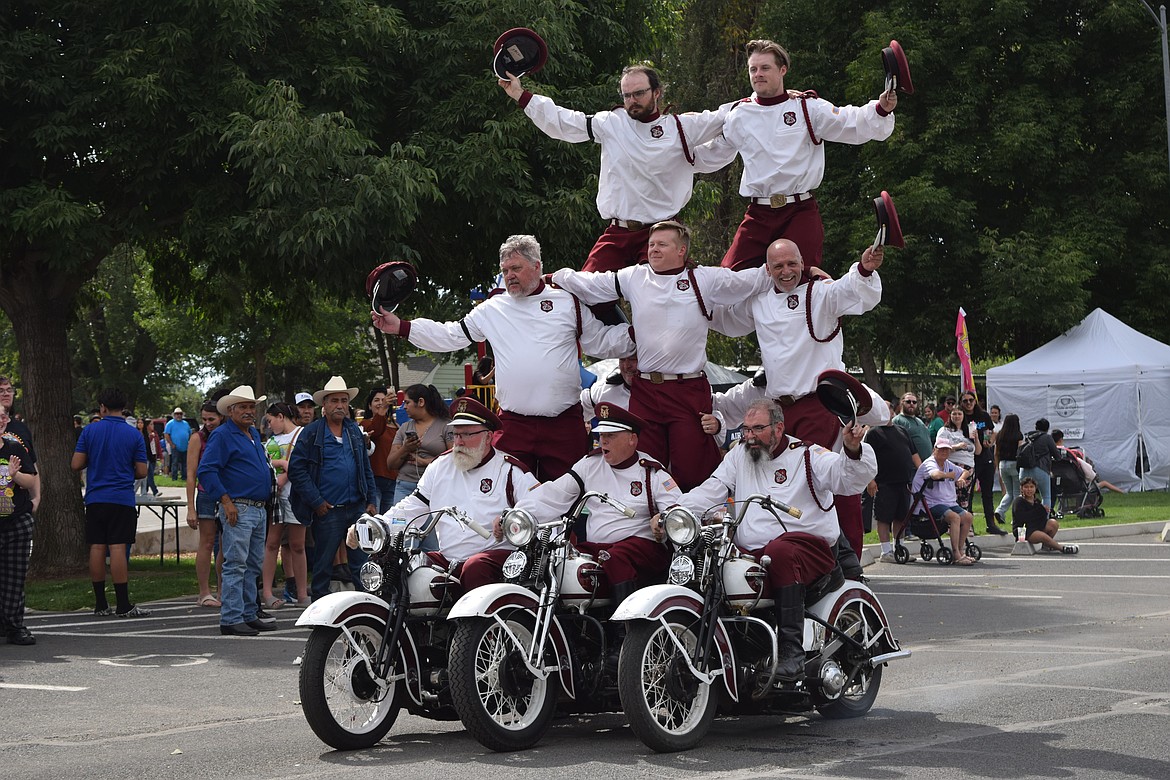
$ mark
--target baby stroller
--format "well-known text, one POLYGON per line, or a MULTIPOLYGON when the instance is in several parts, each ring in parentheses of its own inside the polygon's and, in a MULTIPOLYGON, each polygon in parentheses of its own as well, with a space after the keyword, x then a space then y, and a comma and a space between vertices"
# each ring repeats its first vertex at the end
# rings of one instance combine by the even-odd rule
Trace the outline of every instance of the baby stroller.
MULTIPOLYGON (((910 552, 902 543, 902 537, 909 531, 921 540, 920 555, 924 561, 930 561, 933 557, 941 566, 953 563, 954 555, 943 539, 944 531, 930 513, 924 493, 937 481, 927 479, 919 490, 913 495, 906 521, 894 540, 895 544, 894 554, 896 563, 904 564, 910 561, 910 552), (937 555, 932 545, 931 540, 938 546, 937 555)), ((965 542, 965 554, 975 560, 980 560, 982 556, 981 548, 968 538, 965 542)))
POLYGON ((1059 458, 1052 461, 1052 496, 1054 507, 1061 515, 1073 513, 1082 518, 1103 517, 1105 513, 1101 506, 1103 502, 1103 495, 1096 482, 1086 479, 1072 453, 1062 450, 1059 458))

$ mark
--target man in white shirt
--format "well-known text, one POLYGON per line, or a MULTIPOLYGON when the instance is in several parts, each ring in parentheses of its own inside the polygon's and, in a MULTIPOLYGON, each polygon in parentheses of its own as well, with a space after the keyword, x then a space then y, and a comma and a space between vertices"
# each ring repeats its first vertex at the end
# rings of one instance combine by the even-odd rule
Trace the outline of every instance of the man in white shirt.
POLYGON ((820 186, 824 173, 824 140, 858 145, 872 140, 885 141, 893 131, 897 96, 893 88, 865 106, 835 106, 809 91, 794 98, 785 90, 784 77, 792 64, 787 51, 771 40, 751 40, 747 45, 749 78, 754 94, 733 106, 725 121, 722 136, 696 149, 696 167, 701 173, 723 169, 738 153, 744 162, 739 194, 750 199, 746 214, 721 265, 737 269, 762 265, 767 249, 777 238, 788 237, 798 244, 809 266, 820 267, 825 233, 813 191, 820 186))
POLYGON ((443 323, 427 319, 404 320, 385 310, 371 313, 374 325, 384 332, 406 338, 415 346, 435 352, 457 351, 479 341, 490 341, 496 361, 496 393, 503 429, 495 445, 518 458, 542 480, 556 479, 588 451, 588 436, 581 423, 578 341, 585 353, 598 357, 622 357, 635 351, 628 326, 604 326, 568 292, 543 283, 539 244, 532 235, 518 235, 510 237, 500 248, 500 265, 506 294, 495 295, 473 309, 461 320, 443 323))

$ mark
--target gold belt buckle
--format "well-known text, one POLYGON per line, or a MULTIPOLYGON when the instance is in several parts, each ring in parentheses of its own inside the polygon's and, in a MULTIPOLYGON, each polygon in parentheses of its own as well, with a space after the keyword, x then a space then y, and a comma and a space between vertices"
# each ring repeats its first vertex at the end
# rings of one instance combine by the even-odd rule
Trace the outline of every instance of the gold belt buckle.
POLYGON ((785 206, 787 202, 787 196, 780 194, 770 195, 770 208, 780 208, 785 206))
POLYGON ((649 374, 651 383, 656 385, 660 385, 664 383, 664 376, 662 372, 651 372, 649 374))

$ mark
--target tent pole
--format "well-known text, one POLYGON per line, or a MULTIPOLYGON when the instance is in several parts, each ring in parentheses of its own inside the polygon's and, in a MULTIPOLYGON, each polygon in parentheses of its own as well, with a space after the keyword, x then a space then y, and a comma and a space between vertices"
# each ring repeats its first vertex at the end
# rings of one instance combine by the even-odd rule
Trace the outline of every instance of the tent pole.
POLYGON ((1142 401, 1140 387, 1140 382, 1135 382, 1135 389, 1137 416, 1138 436, 1138 465, 1140 483, 1142 492, 1146 492, 1146 472, 1144 464, 1145 455, 1143 415, 1142 401))

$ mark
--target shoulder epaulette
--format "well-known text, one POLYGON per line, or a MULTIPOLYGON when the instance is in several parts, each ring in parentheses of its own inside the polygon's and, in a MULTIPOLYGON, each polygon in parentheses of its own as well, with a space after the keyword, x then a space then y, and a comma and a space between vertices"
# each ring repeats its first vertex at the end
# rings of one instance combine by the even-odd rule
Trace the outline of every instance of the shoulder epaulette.
POLYGON ((805 90, 799 94, 799 99, 819 99, 819 94, 814 90, 805 90))
POLYGON ((803 447, 811 447, 814 442, 806 441, 794 441, 790 443, 788 449, 792 450, 797 449, 803 447))
POLYGON ((505 288, 497 287, 488 292, 487 296, 489 299, 496 296, 506 292, 505 288))
POLYGON ((506 461, 510 464, 522 470, 523 472, 528 473, 529 469, 525 463, 516 457, 506 453, 501 453, 506 461))
POLYGON ((664 469, 664 467, 661 463, 649 458, 641 458, 638 463, 642 466, 655 471, 664 469))

